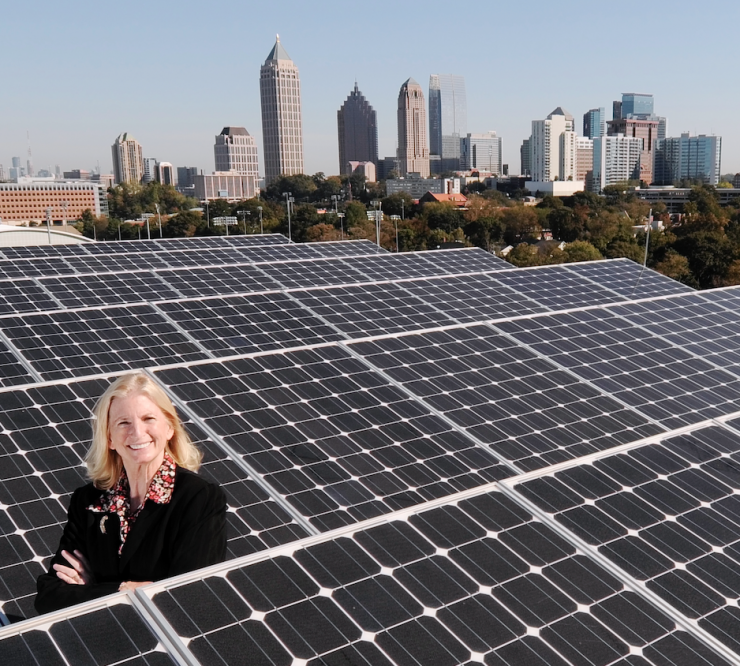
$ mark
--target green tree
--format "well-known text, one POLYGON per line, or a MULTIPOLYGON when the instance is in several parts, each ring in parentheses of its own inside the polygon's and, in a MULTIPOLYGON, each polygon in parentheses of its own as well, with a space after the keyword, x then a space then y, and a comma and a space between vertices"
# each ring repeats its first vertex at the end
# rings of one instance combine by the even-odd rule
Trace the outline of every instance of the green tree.
POLYGON ((665 258, 654 266, 655 269, 666 276, 690 286, 696 286, 696 281, 690 269, 688 259, 671 249, 666 252, 665 258))
POLYGON ((570 243, 580 238, 583 232, 581 221, 572 209, 561 205, 551 210, 546 218, 554 238, 570 243))
POLYGON ((422 211, 422 216, 431 230, 440 230, 444 233, 451 233, 462 225, 463 221, 463 217, 462 213, 452 202, 432 202, 424 204, 422 211))
POLYGON ((525 241, 530 239, 534 240, 538 240, 541 233, 541 228, 538 215, 533 208, 529 206, 517 205, 502 210, 502 220, 504 227, 504 241, 512 245, 517 242, 525 241))
POLYGON ((577 240, 566 245, 563 251, 565 255, 565 261, 569 263, 575 262, 599 260, 603 258, 597 248, 587 241, 579 241, 577 240))
POLYGON ((510 251, 506 257, 506 260, 518 267, 525 267, 542 265, 543 259, 536 246, 525 243, 520 243, 510 251))
POLYGON ((290 192, 297 203, 311 201, 317 189, 316 183, 312 177, 304 174, 297 174, 295 175, 283 175, 274 180, 264 191, 263 198, 276 202, 285 201, 284 193, 290 192))
POLYGON ((190 211, 184 211, 169 218, 163 226, 163 235, 166 237, 191 237, 197 235, 201 235, 206 225, 205 217, 198 212, 190 211))
POLYGON ((345 208, 345 219, 348 229, 362 223, 367 222, 367 210, 364 205, 358 202, 349 202, 345 208))

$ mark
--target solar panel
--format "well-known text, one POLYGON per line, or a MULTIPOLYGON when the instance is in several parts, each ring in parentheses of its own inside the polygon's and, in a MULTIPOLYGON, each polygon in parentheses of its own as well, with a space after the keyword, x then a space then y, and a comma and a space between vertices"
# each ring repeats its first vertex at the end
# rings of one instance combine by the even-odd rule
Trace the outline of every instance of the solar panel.
POLYGON ((564 266, 570 271, 594 281, 602 286, 630 299, 641 298, 648 296, 654 296, 694 292, 692 288, 680 283, 649 268, 644 268, 638 264, 628 259, 615 259, 603 261, 571 263, 564 266))
POLYGON ((737 495, 740 491, 740 476, 737 463, 740 452, 740 434, 727 429, 710 426, 569 469, 521 484, 518 489, 554 518, 680 613, 736 652, 740 653, 740 639, 737 634, 740 552, 740 525, 737 495))
POLYGON ((740 382, 737 377, 717 368, 706 361, 686 351, 606 310, 589 310, 577 312, 549 315, 496 324, 498 328, 524 343, 655 421, 670 429, 681 427, 736 411, 740 400, 740 382))
POLYGON ((17 279, 12 281, 6 280, 0 281, 0 315, 5 314, 54 309, 58 307, 58 303, 43 289, 39 282, 31 279, 17 279))
POLYGON ((413 278, 435 276, 446 273, 448 269, 438 266, 432 261, 427 261, 423 256, 427 253, 418 252, 414 253, 388 254, 375 256, 356 257, 351 260, 351 265, 371 280, 380 280, 413 278))
POLYGON ((547 307, 555 310, 618 302, 627 300, 614 292, 574 273, 563 266, 547 266, 534 269, 521 269, 497 272, 494 279, 507 286, 547 307))
POLYGON ((536 301, 502 284, 490 275, 484 274, 474 274, 448 277, 430 278, 421 280, 407 281, 400 283, 403 289, 445 313, 460 323, 478 322, 492 319, 505 318, 547 311, 549 309, 536 301))
POLYGON ((441 269, 447 274, 497 271, 513 269, 513 265, 480 248, 462 248, 460 249, 437 250, 423 253, 423 258, 428 262, 441 269))
POLYGON ((574 376, 484 325, 351 344, 351 348, 372 364, 479 441, 489 446, 499 457, 512 463, 516 470, 531 470, 620 445, 661 431, 660 427, 574 376))
POLYGON ((358 283, 369 281, 368 277, 355 267, 356 259, 349 261, 338 259, 326 259, 317 261, 290 261, 259 264, 260 269, 284 288, 307 288, 317 286, 358 283))
POLYGON ((0 329, 41 377, 46 380, 109 373, 189 360, 208 358, 208 354, 153 307, 148 305, 127 306, 92 310, 79 310, 1 318, 0 329))
POLYGON ((158 307, 182 330, 186 332, 203 347, 217 356, 225 356, 298 346, 342 339, 343 336, 294 300, 282 293, 241 296, 161 303, 158 307))
POLYGON ((245 462, 319 530, 331 529, 482 484, 508 474, 494 458, 341 348, 331 346, 161 371, 155 374, 202 422, 244 458, 245 462), (198 381, 198 394, 191 395, 189 387, 198 381))
POLYGON ((409 294, 403 286, 391 283, 358 285, 353 287, 336 287, 303 291, 293 291, 290 295, 323 319, 351 337, 362 337, 388 333, 393 333, 454 324, 455 320, 444 314, 435 307, 409 294))
POLYGON ((172 666, 176 663, 167 653, 164 646, 157 637, 153 628, 147 624, 125 596, 120 595, 107 606, 86 604, 64 614, 56 614, 49 624, 16 629, 12 627, 0 631, 4 663, 14 666, 66 666, 70 664, 92 666, 115 664, 122 666, 172 666))
POLYGON ((38 282, 65 308, 75 308, 156 301, 181 297, 180 293, 169 287, 158 278, 158 273, 147 271, 134 273, 112 273, 96 275, 74 276, 66 276, 62 278, 41 278, 38 282))
POLYGON ((181 295, 187 298, 219 295, 223 296, 235 293, 270 291, 278 290, 280 286, 276 281, 266 275, 264 271, 255 266, 247 265, 233 265, 224 267, 193 268, 174 270, 157 271, 157 277, 166 282, 181 295))
POLYGON ((0 260, 0 279, 30 277, 36 277, 48 275, 66 275, 74 273, 74 269, 63 259, 58 257, 51 257, 47 258, 27 259, 0 260))
POLYGON ((224 569, 222 574, 149 590, 155 605, 194 658, 203 664, 237 664, 240 656, 249 655, 249 664, 339 664, 431 666, 484 663, 496 666, 639 665, 693 664, 703 666, 729 664, 690 634, 548 528, 498 492, 490 492, 447 506, 426 510, 382 525, 349 532, 282 556, 224 569))

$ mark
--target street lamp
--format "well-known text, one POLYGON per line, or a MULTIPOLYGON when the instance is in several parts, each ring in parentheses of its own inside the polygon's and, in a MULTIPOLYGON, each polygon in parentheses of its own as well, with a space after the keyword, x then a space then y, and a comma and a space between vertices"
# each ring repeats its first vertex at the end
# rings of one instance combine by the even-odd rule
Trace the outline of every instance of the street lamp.
POLYGON ((343 239, 343 218, 345 217, 345 213, 337 213, 337 217, 339 218, 340 222, 340 231, 341 235, 340 237, 342 241, 343 239))
POLYGON ((288 233, 289 241, 292 241, 291 228, 291 205, 295 200, 293 197, 291 192, 282 193, 286 200, 286 203, 288 219, 288 233))
POLYGON ((244 227, 244 234, 247 235, 246 216, 248 215, 252 216, 250 211, 243 210, 239 210, 238 209, 237 214, 243 215, 244 227))
POLYGON ((259 212, 260 222, 260 234, 263 234, 263 220, 262 213, 263 209, 262 206, 258 206, 257 208, 259 212))
POLYGON ((160 207, 158 203, 156 203, 155 206, 158 218, 158 222, 160 237, 161 238, 163 237, 162 233, 161 220, 160 207))
POLYGON ((396 240, 396 251, 398 254, 399 250, 398 227, 397 223, 399 219, 401 219, 399 215, 391 215, 390 218, 394 221, 396 240))
POLYGON ((380 248, 380 224, 382 220, 382 201, 378 200, 372 200, 371 204, 376 207, 375 215, 376 229, 376 234, 377 244, 380 248))

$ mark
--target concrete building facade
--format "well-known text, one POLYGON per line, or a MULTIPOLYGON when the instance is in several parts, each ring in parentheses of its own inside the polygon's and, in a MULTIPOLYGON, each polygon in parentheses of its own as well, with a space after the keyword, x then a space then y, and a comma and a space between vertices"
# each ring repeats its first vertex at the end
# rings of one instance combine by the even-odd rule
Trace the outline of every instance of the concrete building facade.
POLYGON ((78 219, 85 210, 89 210, 96 216, 108 216, 107 192, 103 184, 90 181, 78 181, 60 182, 51 178, 44 180, 23 177, 14 183, 0 183, 0 219, 3 224, 16 224, 30 222, 45 222, 49 208, 52 222, 60 224, 78 219))
POLYGON ((144 163, 141 145, 129 133, 123 133, 116 138, 112 148, 112 158, 115 182, 118 184, 127 183, 138 183, 142 182, 144 175, 144 163))
POLYGON ((398 134, 398 159, 400 163, 401 175, 417 173, 423 178, 427 178, 430 172, 425 103, 424 96, 420 85, 410 77, 401 87, 399 92, 397 112, 398 134))
POLYGON ((678 184, 683 180, 700 180, 709 185, 717 185, 721 175, 721 137, 702 135, 692 137, 689 133, 684 133, 679 137, 657 139, 654 157, 654 165, 653 184, 660 185, 678 184))
POLYGON ((502 173, 502 138, 498 137, 495 131, 490 131, 486 133, 478 134, 469 133, 460 140, 460 170, 466 171, 475 170, 481 170, 497 176, 502 173))
POLYGON ((609 135, 593 139, 593 166, 592 189, 597 192, 601 192, 607 186, 637 178, 640 173, 643 142, 639 137, 630 137, 622 135, 609 135))
POLYGON ((377 166, 379 161, 378 154, 378 141, 377 114, 373 108, 359 90, 356 82, 353 90, 337 112, 339 159, 339 174, 350 175, 349 162, 371 162, 377 166))
POLYGON ((244 127, 224 127, 221 133, 215 137, 214 151, 215 165, 215 172, 227 172, 232 171, 238 174, 246 174, 258 178, 258 158, 257 147, 253 138, 244 127))
POLYGON ((575 180, 580 181, 585 181, 588 187, 589 178, 592 176, 593 164, 593 152, 594 150, 593 139, 585 137, 576 137, 576 159, 575 180))
POLYGON ((532 134, 530 138, 531 166, 531 176, 533 181, 542 182, 573 179, 575 175, 575 136, 573 116, 558 106, 546 119, 532 121, 532 134))
POLYGON ((658 138, 659 119, 626 118, 615 119, 608 122, 608 136, 615 136, 622 135, 626 137, 641 139, 641 151, 639 173, 633 178, 638 178, 647 184, 651 184, 653 179, 653 161, 655 145, 658 138))
POLYGON ((281 175, 291 175, 300 174, 304 171, 300 82, 299 71, 281 44, 278 36, 275 44, 260 71, 260 85, 265 175, 265 184, 268 185, 281 175))

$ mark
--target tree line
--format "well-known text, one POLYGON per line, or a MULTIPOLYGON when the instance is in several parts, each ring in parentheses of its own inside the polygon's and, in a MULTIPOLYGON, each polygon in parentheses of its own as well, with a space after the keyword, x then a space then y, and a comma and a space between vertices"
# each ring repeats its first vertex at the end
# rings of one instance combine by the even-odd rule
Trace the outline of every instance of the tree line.
MULTIPOLYGON (((476 184, 464 209, 448 202, 431 202, 420 206, 406 192, 384 196, 382 184, 364 182, 363 178, 318 175, 283 176, 272 183, 258 198, 233 203, 220 199, 209 201, 207 208, 177 192, 174 187, 153 182, 145 185, 119 185, 109 189, 109 218, 96 218, 87 211, 77 224, 84 235, 105 240, 147 237, 142 222, 126 223, 160 207, 160 218, 149 219, 149 234, 154 237, 163 237, 222 235, 228 232, 225 227, 212 224, 215 217, 234 216, 239 224, 228 229, 229 234, 258 233, 261 219, 263 232, 288 234, 288 218, 284 194, 290 191, 292 198, 290 229, 292 240, 302 242, 348 239, 376 239, 376 227, 366 214, 379 202, 384 215, 380 228, 380 243, 385 249, 404 251, 431 249, 451 241, 505 254, 506 259, 519 267, 608 258, 626 257, 640 263, 644 261, 646 235, 643 229, 651 208, 624 185, 607 186, 603 196, 582 192, 569 197, 545 197, 535 205, 476 184)), ((690 286, 705 288, 740 283, 740 200, 730 207, 720 207, 714 188, 704 185, 693 187, 682 215, 670 216, 662 203, 652 208, 653 218, 663 223, 663 229, 651 231, 647 255, 647 265, 690 286)))

